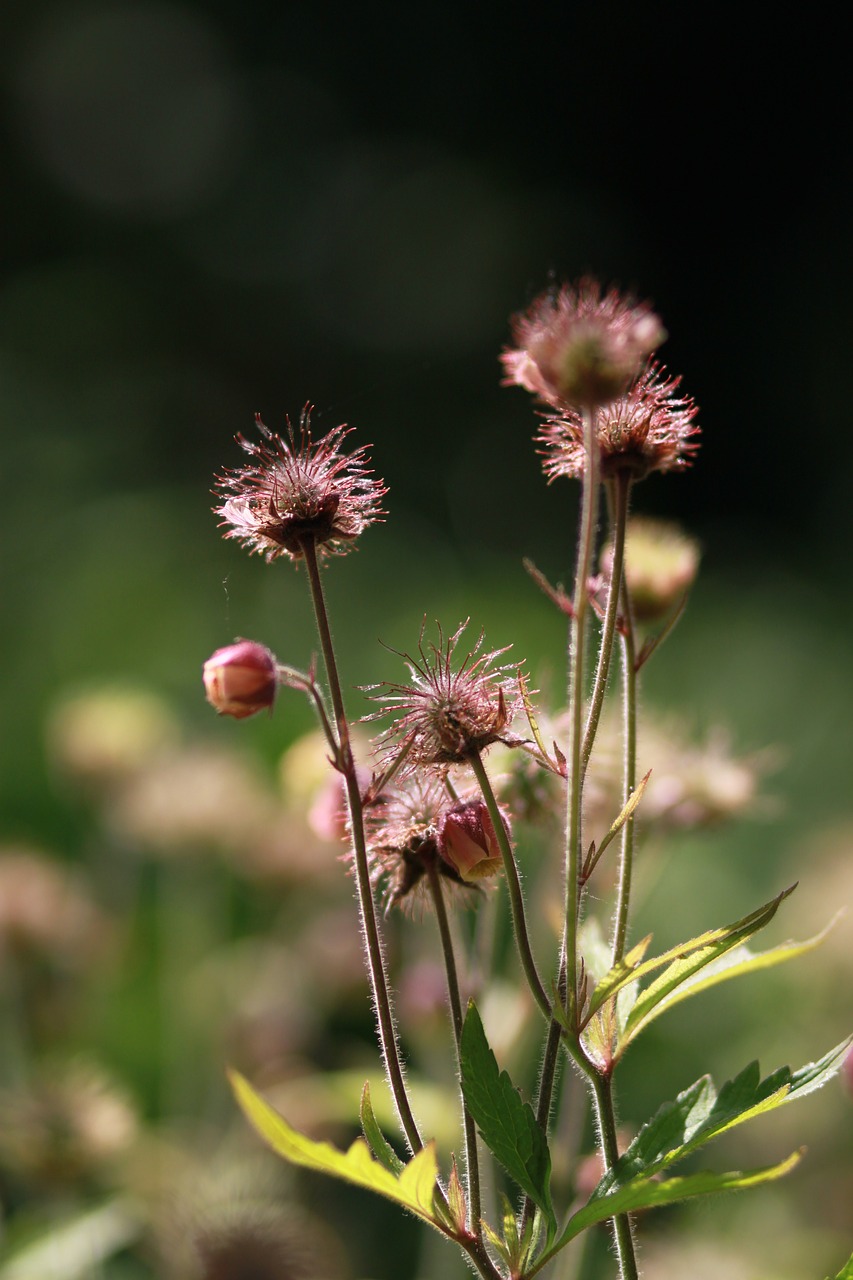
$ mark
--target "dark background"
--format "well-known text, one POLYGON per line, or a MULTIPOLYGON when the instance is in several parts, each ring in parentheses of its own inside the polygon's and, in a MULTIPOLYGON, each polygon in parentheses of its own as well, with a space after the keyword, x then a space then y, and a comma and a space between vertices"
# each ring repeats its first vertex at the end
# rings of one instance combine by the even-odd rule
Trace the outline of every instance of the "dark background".
MULTIPOLYGON (((3 741, 9 804, 26 825, 45 802, 31 782, 40 749, 31 729, 59 686, 94 675, 133 673, 165 686, 201 717, 186 676, 211 646, 274 620, 270 576, 218 541, 207 495, 211 474, 240 460, 231 438, 259 411, 273 428, 313 399, 318 429, 346 419, 374 444, 377 467, 389 484, 390 523, 358 559, 355 629, 374 652, 376 635, 407 643, 376 609, 407 599, 410 615, 472 612, 468 593, 488 562, 493 578, 520 582, 519 559, 529 554, 555 579, 571 574, 575 493, 566 485, 544 491, 530 438, 534 420, 524 393, 499 388, 497 354, 508 338, 508 319, 548 283, 589 272, 653 299, 671 335, 662 354, 700 406, 704 446, 692 472, 646 482, 636 506, 684 519, 704 543, 706 580, 766 618, 771 602, 783 627, 820 625, 846 636, 851 450, 845 377, 851 336, 848 117, 843 42, 823 18, 768 22, 751 6, 725 23, 712 9, 617 4, 532 6, 503 17, 476 5, 7 4, 4 9, 0 338, 0 400, 5 446, 2 522, 6 722, 17 726, 3 741)), ((300 661, 311 636, 296 622, 300 661)))

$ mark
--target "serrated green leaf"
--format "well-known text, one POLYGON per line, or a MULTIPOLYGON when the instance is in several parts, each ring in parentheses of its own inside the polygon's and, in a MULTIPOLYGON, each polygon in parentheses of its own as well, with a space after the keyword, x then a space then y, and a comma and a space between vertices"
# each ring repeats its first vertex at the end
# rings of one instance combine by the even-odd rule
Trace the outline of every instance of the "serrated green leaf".
POLYGON ((795 1153, 775 1165, 747 1171, 734 1171, 720 1174, 707 1171, 661 1181, 645 1176, 633 1179, 600 1199, 592 1199, 570 1218, 563 1232, 555 1244, 542 1254, 527 1275, 531 1277, 544 1267, 557 1253, 586 1229, 598 1223, 625 1213, 669 1205, 682 1200, 729 1190, 742 1189, 782 1177, 795 1167, 801 1157, 800 1151, 795 1153))
POLYGON ((360 1103, 360 1118, 364 1137, 374 1156, 389 1172, 399 1177, 405 1166, 383 1135, 373 1111, 370 1094, 369 1081, 364 1082, 360 1103))
POLYGON ((437 1162, 433 1143, 428 1144, 405 1165, 399 1177, 375 1160, 363 1139, 358 1138, 345 1153, 328 1143, 314 1141, 294 1130, 274 1108, 256 1093, 241 1075, 232 1071, 229 1075, 239 1105, 254 1128, 275 1152, 291 1163, 333 1176, 377 1193, 399 1204, 440 1230, 447 1231, 434 1212, 433 1200, 437 1176, 437 1162))
POLYGON ((800 1152, 796 1152, 778 1164, 747 1171, 735 1171, 724 1173, 705 1171, 658 1181, 648 1175, 634 1178, 605 1196, 591 1200, 570 1218, 566 1227, 556 1243, 539 1257, 535 1266, 527 1274, 531 1278, 560 1250, 590 1226, 621 1214, 672 1204, 682 1200, 723 1191, 745 1188, 782 1177, 795 1167, 801 1157, 800 1152))
POLYGON ((486 1144, 507 1172, 544 1214, 550 1239, 556 1227, 550 1192, 551 1159, 546 1139, 530 1106, 522 1100, 506 1071, 501 1071, 486 1038, 481 1019, 474 1003, 470 1001, 461 1037, 460 1056, 462 1089, 466 1105, 486 1144))
POLYGON ((814 1092, 836 1074, 853 1037, 849 1037, 821 1059, 792 1073, 788 1067, 780 1068, 762 1081, 758 1063, 753 1062, 717 1092, 709 1075, 702 1077, 672 1101, 665 1103, 641 1130, 612 1170, 601 1181, 591 1197, 599 1198, 634 1177, 659 1174, 722 1133, 759 1115, 814 1092))
POLYGON ((795 886, 791 886, 769 902, 732 924, 708 931, 640 964, 630 964, 627 959, 611 969, 597 985, 590 999, 586 1014, 586 1021, 611 997, 624 986, 668 965, 666 972, 639 996, 628 1022, 638 1017, 638 1009, 642 1004, 656 1003, 699 970, 752 935, 770 922, 784 899, 792 893, 795 886))
MULTIPOLYGON (((625 1024, 614 1056, 619 1057, 642 1030, 660 1014, 684 1000, 727 980, 774 966, 803 955, 820 945, 834 925, 834 921, 820 933, 802 942, 790 941, 763 952, 753 952, 744 944, 739 945, 709 963, 691 977, 686 978, 661 999, 630 1017, 625 1024)), ((641 1002, 639 994, 634 1006, 641 1002)))

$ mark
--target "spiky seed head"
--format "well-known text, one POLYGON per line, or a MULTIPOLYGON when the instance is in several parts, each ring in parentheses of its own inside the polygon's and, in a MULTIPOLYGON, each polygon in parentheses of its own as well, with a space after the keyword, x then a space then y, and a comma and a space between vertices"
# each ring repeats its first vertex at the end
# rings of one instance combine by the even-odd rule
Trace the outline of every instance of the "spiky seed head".
MULTIPOLYGON (((625 394, 595 411, 595 433, 601 460, 601 475, 607 480, 621 471, 636 481, 654 471, 665 472, 687 468, 699 446, 696 437, 700 430, 694 420, 698 411, 693 399, 678 394, 681 378, 668 376, 664 367, 652 361, 642 372, 625 394)), ((543 468, 549 481, 559 476, 582 479, 586 463, 583 418, 579 411, 572 409, 545 418, 537 438, 544 458, 543 468)))
POLYGON ((286 436, 275 434, 256 416, 256 426, 263 440, 256 444, 239 435, 237 441, 252 460, 248 465, 226 471, 217 481, 217 488, 229 496, 215 509, 226 529, 225 537, 237 539, 270 562, 284 555, 296 562, 304 556, 305 543, 312 542, 321 555, 343 554, 352 549, 357 538, 369 525, 385 517, 380 503, 387 491, 381 481, 371 476, 366 446, 344 455, 341 448, 350 431, 345 425, 336 426, 318 441, 313 441, 310 422, 312 406, 306 404, 300 416, 298 434, 286 419, 286 436))
POLYGON ((422 630, 416 657, 403 653, 411 676, 411 684, 386 682, 373 688, 385 690, 374 697, 384 708, 367 719, 390 715, 393 721, 377 741, 380 754, 388 758, 405 748, 407 771, 420 767, 440 767, 467 762, 495 742, 519 743, 508 728, 521 703, 514 677, 519 665, 497 665, 497 659, 508 650, 483 651, 484 633, 459 663, 454 654, 467 625, 467 619, 446 642, 439 628, 439 643, 425 645, 422 630))
POLYGON ((442 781, 428 775, 410 776, 404 778, 378 802, 367 807, 365 813, 372 883, 381 891, 387 910, 394 906, 411 909, 418 903, 428 905, 429 872, 434 868, 448 885, 469 890, 474 886, 450 861, 443 857, 440 848, 440 833, 446 813, 455 806, 442 781))

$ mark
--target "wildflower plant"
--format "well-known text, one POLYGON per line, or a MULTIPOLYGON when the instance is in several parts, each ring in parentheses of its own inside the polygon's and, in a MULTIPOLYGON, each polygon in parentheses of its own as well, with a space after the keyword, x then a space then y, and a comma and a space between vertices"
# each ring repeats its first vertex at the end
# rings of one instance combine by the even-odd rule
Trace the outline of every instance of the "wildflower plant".
MULTIPOLYGON (((614 1087, 627 1050, 656 1017, 706 988, 805 953, 817 940, 754 951, 750 940, 775 917, 791 887, 739 918, 655 954, 650 938, 631 939, 634 869, 650 769, 638 749, 638 686, 642 671, 680 617, 698 566, 698 546, 657 522, 629 523, 633 487, 652 471, 675 472, 692 464, 699 445, 695 403, 652 356, 666 334, 651 306, 587 280, 538 299, 513 325, 514 344, 501 356, 506 380, 531 392, 541 407, 534 436, 548 482, 568 479, 582 486, 572 593, 554 588, 530 565, 531 574, 566 618, 569 631, 566 708, 538 709, 521 662, 464 625, 431 641, 423 628, 413 654, 398 654, 409 674, 366 689, 374 705, 363 719, 379 725, 372 775, 356 765, 321 573, 325 556, 349 551, 366 528, 383 518, 384 484, 373 476, 365 445, 346 453, 351 432, 339 425, 315 442, 306 406, 298 429, 279 437, 258 420, 259 444, 237 437, 250 462, 219 479, 224 532, 271 562, 284 557, 305 568, 322 654, 323 676, 280 665, 265 646, 244 640, 217 651, 205 666, 206 695, 220 713, 240 718, 272 706, 277 686, 300 690, 311 700, 346 799, 346 859, 354 880, 365 959, 383 1065, 407 1152, 400 1156, 379 1127, 367 1085, 361 1100, 362 1136, 345 1152, 304 1136, 236 1074, 231 1079, 241 1107, 267 1142, 290 1162, 366 1187, 401 1205, 458 1246, 472 1269, 487 1280, 523 1280, 541 1273, 557 1274, 569 1247, 597 1223, 610 1222, 620 1280, 641 1275, 635 1216, 639 1211, 776 1179, 795 1167, 801 1155, 750 1170, 673 1172, 682 1161, 728 1129, 817 1089, 841 1067, 850 1039, 798 1071, 781 1067, 763 1079, 755 1062, 718 1090, 706 1075, 669 1100, 631 1137, 619 1138, 614 1087), (418 1118, 402 1056, 383 934, 384 915, 417 902, 434 911, 459 1083, 460 1153, 439 1149, 418 1118), (507 896, 519 973, 533 1017, 525 1032, 540 1045, 538 1079, 515 1083, 497 1061, 481 1015, 490 975, 461 952, 450 911, 474 908, 499 892, 507 896), (547 960, 523 888, 517 847, 532 819, 539 821, 548 842, 560 831, 559 848, 544 882, 563 886, 546 910, 560 919, 547 960), (561 1092, 594 1113, 599 1177, 590 1190, 588 1160, 561 1149, 556 1117, 561 1092), (496 1212, 482 1194, 498 1168, 506 1191, 496 1212), (617 762, 616 781, 601 788, 597 775, 602 760, 617 762), (604 708, 609 692, 622 705, 619 720, 604 708), (501 755, 500 775, 485 762, 492 751, 501 755), (608 935, 595 927, 602 903, 608 935)), ((683 822, 693 813, 687 788, 678 793, 683 822)), ((673 806, 663 798, 651 806, 665 816, 673 806)))

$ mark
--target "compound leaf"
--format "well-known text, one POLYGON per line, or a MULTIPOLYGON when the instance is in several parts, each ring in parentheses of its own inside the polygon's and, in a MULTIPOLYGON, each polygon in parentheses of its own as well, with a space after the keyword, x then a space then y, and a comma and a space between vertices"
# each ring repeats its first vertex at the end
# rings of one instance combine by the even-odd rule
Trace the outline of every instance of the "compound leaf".
POLYGON ((753 1062, 717 1092, 709 1075, 702 1077, 672 1100, 662 1105, 656 1114, 641 1130, 612 1170, 600 1182, 593 1197, 604 1195, 633 1177, 658 1174, 724 1132, 757 1116, 810 1093, 821 1087, 836 1074, 853 1039, 849 1037, 817 1062, 808 1064, 795 1072, 784 1066, 762 1080, 758 1062, 753 1062))

